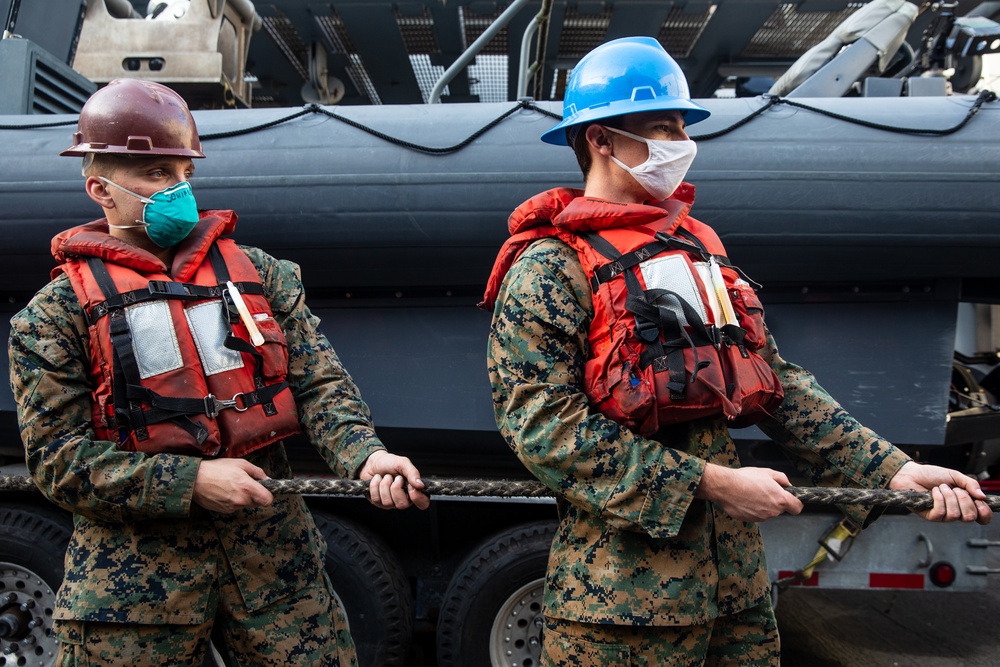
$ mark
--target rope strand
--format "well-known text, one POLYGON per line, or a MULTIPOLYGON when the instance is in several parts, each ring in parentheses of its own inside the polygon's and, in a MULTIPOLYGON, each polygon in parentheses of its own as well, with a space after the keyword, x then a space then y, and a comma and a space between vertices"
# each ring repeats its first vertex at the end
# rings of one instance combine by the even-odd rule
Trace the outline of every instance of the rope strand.
MULTIPOLYGON (((934 505, 931 493, 899 490, 810 487, 786 487, 787 491, 806 504, 883 506, 902 508, 918 511, 929 509, 934 505)), ((536 480, 437 479, 425 481, 425 492, 432 496, 497 497, 502 498, 524 497, 529 498, 555 497, 555 493, 536 480)), ((359 480, 302 478, 298 479, 268 479, 261 482, 273 494, 289 494, 339 496, 368 496, 369 482, 359 480)), ((0 476, 0 492, 39 492, 28 476, 0 476)), ((986 501, 992 510, 1000 512, 1000 496, 988 496, 986 501)))

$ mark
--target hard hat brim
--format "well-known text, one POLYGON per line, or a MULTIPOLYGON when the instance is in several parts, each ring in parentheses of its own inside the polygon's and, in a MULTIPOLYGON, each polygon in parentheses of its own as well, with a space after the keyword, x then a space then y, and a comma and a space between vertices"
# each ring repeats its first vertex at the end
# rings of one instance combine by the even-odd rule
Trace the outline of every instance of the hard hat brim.
POLYGON ((83 143, 71 147, 59 153, 59 156, 82 157, 88 154, 104 154, 139 157, 174 156, 196 158, 205 158, 204 152, 187 149, 155 149, 147 151, 131 149, 124 146, 114 146, 94 147, 89 143, 83 143))
POLYGON ((661 111, 676 110, 681 112, 687 127, 708 118, 712 112, 692 101, 679 98, 668 98, 643 101, 624 100, 582 110, 570 118, 564 120, 541 135, 541 140, 546 143, 563 146, 567 145, 565 130, 572 126, 590 123, 614 117, 652 111, 661 111))

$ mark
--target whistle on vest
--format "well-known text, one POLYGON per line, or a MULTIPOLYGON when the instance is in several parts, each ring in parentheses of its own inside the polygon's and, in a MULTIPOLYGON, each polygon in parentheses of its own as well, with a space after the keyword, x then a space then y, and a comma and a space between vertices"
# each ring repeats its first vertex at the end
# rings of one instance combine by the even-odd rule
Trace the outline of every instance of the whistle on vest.
POLYGON ((227 281, 227 289, 231 299, 236 308, 243 323, 246 327, 250 335, 251 341, 254 346, 259 347, 263 345, 265 341, 254 321, 253 318, 240 293, 232 281, 227 281))

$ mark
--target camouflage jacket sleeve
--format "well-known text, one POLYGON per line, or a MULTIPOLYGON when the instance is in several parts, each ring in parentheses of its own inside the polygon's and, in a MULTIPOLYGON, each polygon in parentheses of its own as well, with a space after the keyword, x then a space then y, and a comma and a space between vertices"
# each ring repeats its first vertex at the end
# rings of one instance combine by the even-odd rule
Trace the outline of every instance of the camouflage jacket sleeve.
POLYGON ((488 364, 498 429, 528 469, 540 480, 565 499, 618 528, 645 532, 654 537, 673 537, 680 528, 702 474, 705 461, 679 450, 637 435, 593 410, 582 389, 584 368, 588 350, 587 335, 592 309, 588 283, 574 251, 559 241, 547 240, 533 244, 511 268, 501 289, 495 309, 488 348, 488 364))
MULTIPOLYGON (((120 450, 114 442, 95 440, 92 425, 91 382, 88 375, 90 345, 82 310, 66 276, 61 276, 42 289, 11 321, 9 352, 11 380, 29 472, 37 485, 52 502, 70 511, 103 521, 129 521, 151 518, 177 518, 190 515, 194 482, 200 458, 170 454, 149 455, 120 450)), ((368 455, 381 445, 373 431, 367 409, 325 337, 318 331, 318 321, 307 308, 296 265, 278 261, 257 250, 245 249, 261 272, 265 292, 288 339, 290 363, 289 381, 298 402, 302 426, 336 472, 354 477, 368 455)))
POLYGON ((384 447, 375 434, 368 407, 361 398, 359 390, 342 364, 325 335, 319 329, 320 321, 307 307, 298 265, 286 260, 278 260, 255 248, 243 247, 245 251, 258 268, 273 312, 286 337, 289 355, 289 381, 299 413, 299 419, 305 433, 333 470, 343 477, 354 478, 371 452, 384 447))
POLYGON ((810 372, 781 358, 773 337, 768 333, 767 346, 761 351, 779 378, 785 393, 785 398, 773 418, 757 424, 765 433, 792 455, 798 467, 814 485, 878 488, 887 486, 893 475, 910 459, 906 454, 857 421, 822 388, 810 372))
POLYGON ((188 516, 194 484, 199 461, 192 457, 164 454, 152 456, 119 450, 114 442, 96 440, 91 426, 91 383, 88 376, 89 346, 82 310, 66 276, 61 276, 47 285, 11 321, 9 352, 11 381, 28 469, 36 484, 52 502, 72 512, 103 521, 115 521, 188 516))

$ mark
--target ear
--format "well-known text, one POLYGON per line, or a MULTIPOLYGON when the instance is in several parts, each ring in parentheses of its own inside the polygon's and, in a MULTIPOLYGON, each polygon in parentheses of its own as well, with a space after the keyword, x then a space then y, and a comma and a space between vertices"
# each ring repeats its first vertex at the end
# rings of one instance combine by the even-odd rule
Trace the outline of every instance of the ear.
POLYGON ((115 209, 115 204, 110 195, 109 188, 102 180, 94 176, 90 176, 86 178, 85 189, 89 197, 104 209, 115 209))
POLYGON ((611 133, 602 126, 595 123, 588 126, 585 132, 586 139, 591 149, 605 156, 609 156, 613 154, 613 146, 611 140, 611 133))

